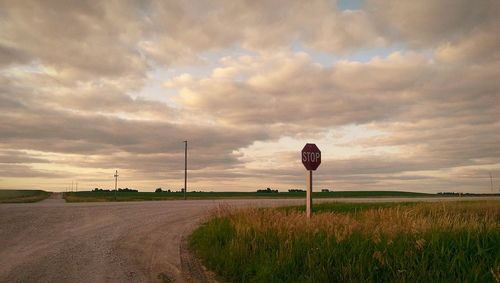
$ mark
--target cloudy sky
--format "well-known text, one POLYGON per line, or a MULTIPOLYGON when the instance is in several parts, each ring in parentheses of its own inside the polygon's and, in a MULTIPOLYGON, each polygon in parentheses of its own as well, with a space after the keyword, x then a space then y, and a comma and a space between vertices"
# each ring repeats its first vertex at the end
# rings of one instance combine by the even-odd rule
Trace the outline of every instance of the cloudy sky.
POLYGON ((78 182, 79 190, 114 186, 114 170, 120 170, 119 186, 151 191, 157 187, 180 189, 183 185, 184 140, 189 140, 190 189, 246 191, 269 187, 282 190, 305 187, 305 172, 300 159, 300 151, 306 142, 315 142, 322 151, 322 164, 315 174, 316 187, 338 190, 378 190, 491 192, 489 174, 493 174, 494 190, 500 191, 500 0, 446 0, 270 1, 35 1, 0 0, 0 188, 38 188, 64 192, 72 182, 78 182))

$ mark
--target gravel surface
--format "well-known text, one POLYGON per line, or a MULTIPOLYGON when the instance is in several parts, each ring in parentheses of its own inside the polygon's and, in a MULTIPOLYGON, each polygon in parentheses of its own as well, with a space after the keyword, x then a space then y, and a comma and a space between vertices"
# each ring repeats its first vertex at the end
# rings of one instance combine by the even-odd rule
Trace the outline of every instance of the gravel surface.
MULTIPOLYGON (((212 209, 223 203, 239 206, 256 204, 255 200, 204 200, 103 203, 66 203, 60 198, 60 194, 55 194, 54 198, 32 204, 0 204, 0 282, 101 282, 105 281, 122 282, 137 282, 166 281, 185 282, 182 275, 179 248, 182 236, 189 234, 199 221, 212 209)), ((285 200, 258 200, 259 204, 268 205, 290 203, 285 200)))
MULTIPOLYGON (((235 206, 269 206, 304 203, 304 200, 271 199, 245 200, 204 200, 103 203, 66 203, 60 198, 60 194, 56 194, 51 198, 34 204, 0 204, 0 282, 153 282, 157 281, 186 282, 186 277, 182 275, 179 249, 183 236, 188 235, 207 214, 210 210, 223 203, 235 206)), ((416 199, 388 198, 375 201, 408 201, 425 200, 440 201, 446 198, 416 199)), ((374 201, 374 199, 339 199, 336 201, 374 201)))

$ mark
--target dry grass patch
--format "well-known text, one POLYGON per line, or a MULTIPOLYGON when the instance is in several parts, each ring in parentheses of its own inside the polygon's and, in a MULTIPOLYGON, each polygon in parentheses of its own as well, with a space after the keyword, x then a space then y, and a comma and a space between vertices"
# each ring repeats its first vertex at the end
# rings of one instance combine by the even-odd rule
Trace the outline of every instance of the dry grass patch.
POLYGON ((428 203, 368 209, 349 213, 327 212, 318 213, 308 220, 304 213, 296 210, 270 209, 247 209, 239 210, 223 207, 215 212, 212 219, 193 234, 191 241, 192 247, 207 265, 220 275, 223 281, 248 282, 290 282, 381 281, 467 281, 494 282, 500 265, 500 201, 486 201, 482 202, 456 202, 428 203))

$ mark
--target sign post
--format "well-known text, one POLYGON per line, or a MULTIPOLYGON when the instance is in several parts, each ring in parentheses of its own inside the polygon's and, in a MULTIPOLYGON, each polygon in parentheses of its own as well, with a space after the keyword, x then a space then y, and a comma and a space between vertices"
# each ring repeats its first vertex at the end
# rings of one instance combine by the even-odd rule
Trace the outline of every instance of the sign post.
POLYGON ((306 190, 307 188, 306 195, 306 210, 307 218, 310 218, 311 216, 313 203, 312 202, 312 197, 313 179, 313 175, 312 170, 307 170, 306 173, 306 190))
POLYGON ((184 176, 185 174, 184 183, 184 200, 186 200, 187 186, 187 146, 188 140, 184 141, 185 145, 185 169, 184 176))
POLYGON ((114 176, 115 178, 115 188, 114 199, 116 202, 117 197, 116 199, 117 189, 117 179, 119 175, 118 174, 117 169, 114 176))
POLYGON ((313 177, 313 171, 317 169, 321 163, 321 152, 316 145, 311 143, 307 143, 302 150, 301 155, 303 164, 307 170, 306 173, 306 189, 307 187, 306 196, 306 210, 307 218, 311 217, 313 203, 312 202, 313 177))

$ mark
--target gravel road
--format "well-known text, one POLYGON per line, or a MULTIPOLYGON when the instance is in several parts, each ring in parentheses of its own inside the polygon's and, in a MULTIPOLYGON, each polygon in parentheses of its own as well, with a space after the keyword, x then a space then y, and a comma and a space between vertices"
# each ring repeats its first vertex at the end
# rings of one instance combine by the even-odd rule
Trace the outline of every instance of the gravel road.
MULTIPOLYGON (((0 204, 0 282, 144 282, 165 281, 186 282, 182 274, 179 248, 183 235, 188 235, 197 224, 206 216, 207 212, 223 203, 235 206, 270 206, 303 203, 305 200, 270 199, 159 201, 111 203, 66 203, 60 198, 60 194, 54 194, 54 197, 38 203, 28 204, 0 204)), ((389 199, 340 199, 336 201, 431 201, 449 200, 445 198, 417 199, 391 198, 389 199)))

